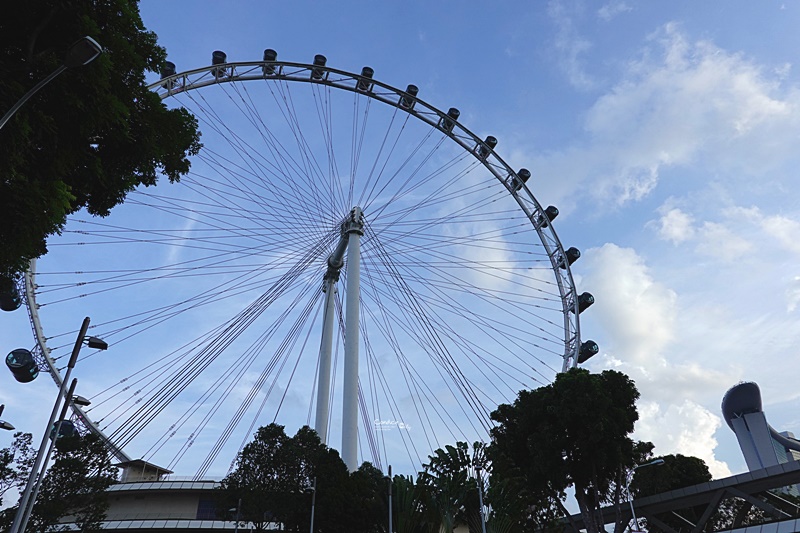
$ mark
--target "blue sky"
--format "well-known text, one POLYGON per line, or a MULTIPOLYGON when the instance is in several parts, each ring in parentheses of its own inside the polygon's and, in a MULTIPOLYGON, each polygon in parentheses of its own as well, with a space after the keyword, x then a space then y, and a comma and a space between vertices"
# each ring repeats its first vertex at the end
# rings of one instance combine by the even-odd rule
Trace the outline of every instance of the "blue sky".
MULTIPOLYGON (((497 150, 514 168, 527 167, 534 173, 529 186, 540 202, 561 208, 556 228, 564 246, 578 246, 584 255, 572 268, 580 289, 593 292, 598 302, 582 316, 583 337, 597 340, 602 351, 587 366, 594 371, 615 367, 635 379, 642 396, 636 437, 655 442, 657 453, 681 453, 705 458, 717 478, 746 469, 733 435, 721 421, 719 405, 726 390, 742 379, 759 383, 769 421, 779 430, 798 430, 796 378, 799 364, 795 355, 800 337, 800 202, 795 188, 800 132, 800 82, 795 66, 799 40, 800 4, 789 2, 496 2, 216 2, 143 0, 140 6, 145 26, 156 32, 179 71, 208 65, 212 49, 225 50, 230 61, 259 60, 264 47, 277 49, 279 59, 309 63, 318 52, 327 55, 328 65, 355 72, 365 65, 375 68, 375 78, 395 86, 419 85, 420 97, 440 108, 459 107, 462 122, 479 135, 499 138, 497 150)), ((44 376, 27 388, 2 373, 0 396, 7 406, 4 417, 22 430, 40 432, 42 413, 28 414, 28 406, 46 402, 54 391, 44 376)), ((1 317, 0 329, 10 348, 31 345, 27 319, 21 312, 1 317)), ((91 359, 79 368, 89 381, 96 370, 91 359)))

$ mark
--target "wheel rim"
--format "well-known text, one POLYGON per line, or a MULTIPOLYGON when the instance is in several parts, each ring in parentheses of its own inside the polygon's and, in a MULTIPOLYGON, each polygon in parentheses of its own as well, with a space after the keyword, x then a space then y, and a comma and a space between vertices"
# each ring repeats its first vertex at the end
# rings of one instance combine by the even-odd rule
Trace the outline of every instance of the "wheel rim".
MULTIPOLYGON (((569 266, 552 224, 542 224, 543 209, 526 185, 515 187, 518 175, 484 142, 445 113, 397 88, 361 76, 323 66, 273 61, 216 65, 167 77, 150 87, 169 101, 189 107, 201 120, 205 150, 182 183, 135 191, 106 221, 75 216, 48 256, 27 274, 27 302, 42 353, 55 379, 71 325, 61 319, 75 309, 93 317, 95 334, 106 339, 123 360, 113 361, 87 353, 79 365, 90 365, 116 382, 109 388, 94 377, 87 386, 96 399, 86 423, 132 454, 174 468, 200 440, 210 452, 194 455, 198 478, 225 466, 256 426, 276 420, 292 428, 309 422, 295 397, 312 402, 319 337, 319 296, 325 261, 337 239, 339 223, 353 205, 362 205, 366 214, 361 295, 365 354, 360 376, 361 458, 375 462, 420 463, 434 448, 456 440, 486 440, 488 412, 523 388, 549 382, 556 372, 575 365, 580 340, 577 297, 569 266), (76 250, 97 249, 87 268, 76 250), (148 354, 138 365, 121 351, 148 354)), ((337 433, 336 385, 330 432, 337 433)))

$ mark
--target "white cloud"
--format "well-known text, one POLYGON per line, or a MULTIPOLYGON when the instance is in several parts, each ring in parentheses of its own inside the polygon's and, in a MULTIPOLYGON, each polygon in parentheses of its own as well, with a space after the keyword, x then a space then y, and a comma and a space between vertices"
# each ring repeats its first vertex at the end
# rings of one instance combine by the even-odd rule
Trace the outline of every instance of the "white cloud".
POLYGON ((623 360, 644 366, 649 365, 660 355, 673 336, 673 327, 676 311, 676 293, 654 281, 643 261, 632 249, 621 248, 609 242, 598 249, 588 250, 582 271, 586 272, 582 285, 590 288, 596 299, 591 315, 614 340, 614 352, 623 360))
POLYGON ((591 41, 580 35, 575 25, 570 8, 561 0, 552 0, 548 5, 548 14, 555 25, 557 30, 554 45, 558 58, 559 65, 566 75, 571 85, 582 90, 592 89, 595 85, 595 80, 585 71, 585 55, 592 47, 591 41))
POLYGON ((636 428, 636 438, 656 443, 656 455, 677 454, 699 457, 705 461, 714 478, 729 477, 731 472, 727 464, 716 459, 714 451, 718 444, 713 435, 721 425, 721 419, 700 405, 689 400, 664 406, 654 402, 640 402, 639 407, 640 418, 636 428))
POLYGON ((792 282, 787 290, 787 310, 791 312, 795 311, 800 305, 800 276, 795 276, 792 282))
POLYGON ((627 374, 635 381, 642 396, 639 406, 641 420, 637 426, 637 438, 655 442, 657 454, 679 453, 698 456, 705 460, 716 477, 730 475, 727 465, 716 458, 714 452, 717 445, 714 435, 722 420, 701 404, 698 400, 717 402, 726 388, 736 381, 730 373, 707 367, 692 351, 702 349, 691 340, 687 343, 694 350, 687 350, 683 337, 685 333, 677 293, 656 280, 642 258, 634 250, 610 244, 586 252, 582 285, 591 288, 597 302, 584 317, 590 317, 591 329, 605 332, 603 357, 594 363, 603 368, 614 368, 627 374))
POLYGON ((718 260, 727 261, 734 261, 752 252, 755 248, 753 244, 736 232, 723 224, 712 222, 705 222, 699 232, 701 236, 698 248, 698 252, 718 260))
POLYGON ((761 223, 762 227, 766 233, 774 238, 781 244, 783 248, 789 251, 800 254, 800 222, 791 219, 783 216, 770 216, 762 219, 761 223))
POLYGON ((670 241, 676 245, 690 239, 694 236, 695 231, 693 227, 693 217, 677 208, 672 208, 664 212, 659 221, 660 226, 658 230, 658 234, 662 239, 670 241))
POLYGON ((625 2, 620 0, 615 0, 602 6, 597 12, 599 18, 607 22, 619 15, 623 13, 632 11, 633 8, 625 2))
MULTIPOLYGON (((800 133, 800 90, 786 82, 782 74, 758 64, 741 54, 727 51, 706 40, 691 41, 675 24, 667 24, 649 38, 637 59, 628 62, 618 82, 598 98, 585 114, 583 139, 562 150, 541 156, 535 167, 549 175, 565 176, 569 182, 560 186, 566 197, 578 190, 617 206, 648 197, 666 175, 679 180, 688 174, 702 176, 705 180, 722 175, 726 184, 740 183, 755 188, 760 187, 752 178, 773 178, 774 171, 797 158, 796 144, 800 133), (591 188, 581 186, 590 181, 591 188)), ((578 58, 590 45, 565 38, 563 42, 572 42, 573 58, 578 58)), ((567 35, 572 25, 561 23, 560 35, 567 35)), ((760 186, 765 189, 774 186, 765 180, 760 186)))

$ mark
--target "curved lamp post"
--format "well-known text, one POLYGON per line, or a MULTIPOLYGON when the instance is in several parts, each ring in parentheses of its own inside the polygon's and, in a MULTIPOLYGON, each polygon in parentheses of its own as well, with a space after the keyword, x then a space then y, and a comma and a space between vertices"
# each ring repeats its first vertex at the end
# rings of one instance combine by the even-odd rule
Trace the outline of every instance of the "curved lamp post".
POLYGON ((644 464, 634 466, 627 480, 626 491, 628 494, 630 507, 634 526, 637 529, 633 529, 630 531, 638 531, 638 520, 635 513, 632 496, 630 492, 630 484, 635 473, 636 469, 652 466, 658 466, 664 464, 664 460, 659 458, 644 464))
MULTIPOLYGON (((24 531, 26 523, 26 518, 29 514, 28 507, 32 507, 35 497, 31 498, 33 490, 36 485, 37 476, 44 474, 43 462, 48 445, 51 430, 58 416, 62 398, 69 402, 67 394, 67 384, 85 339, 90 347, 102 349, 107 348, 107 343, 93 337, 85 338, 91 318, 86 317, 83 322, 77 338, 50 417, 44 432, 42 440, 18 507, 10 533, 19 533, 24 531)), ((74 386, 69 392, 70 396, 74 390, 74 386)))
POLYGON ((48 76, 37 84, 22 97, 0 120, 0 130, 10 119, 31 97, 65 70, 67 69, 85 65, 91 62, 102 53, 102 48, 99 43, 90 37, 86 36, 72 44, 68 51, 62 64, 48 76))
POLYGON ((21 521, 20 531, 24 532, 27 525, 40 488, 44 478, 44 474, 50 460, 53 450, 56 446, 61 433, 62 424, 65 420, 69 406, 73 404, 84 407, 88 406, 91 402, 87 399, 73 393, 77 384, 77 379, 73 379, 65 398, 59 418, 50 434, 51 438, 47 449, 47 453, 40 469, 40 473, 33 488, 29 499, 29 503, 21 521))

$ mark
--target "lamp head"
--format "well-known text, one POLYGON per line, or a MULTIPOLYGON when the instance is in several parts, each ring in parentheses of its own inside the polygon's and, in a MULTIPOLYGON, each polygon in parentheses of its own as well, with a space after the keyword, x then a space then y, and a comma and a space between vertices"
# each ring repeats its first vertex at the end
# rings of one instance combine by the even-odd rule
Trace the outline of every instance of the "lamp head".
POLYGON ((14 430, 15 428, 13 425, 5 421, 0 420, 0 429, 7 430, 14 430))
POLYGON ((90 348, 102 350, 108 350, 108 344, 101 339, 92 336, 87 338, 87 344, 90 348))
POLYGON ((102 52, 102 46, 89 36, 85 36, 71 45, 65 57, 63 65, 69 68, 83 66, 89 63, 98 57, 102 52))
POLYGON ((634 471, 640 468, 654 466, 659 466, 664 464, 665 463, 664 459, 660 458, 659 458, 649 462, 634 466, 634 471))
POLYGON ((91 405, 91 401, 84 397, 79 395, 73 395, 72 398, 72 402, 73 404, 78 406, 85 407, 91 405))

